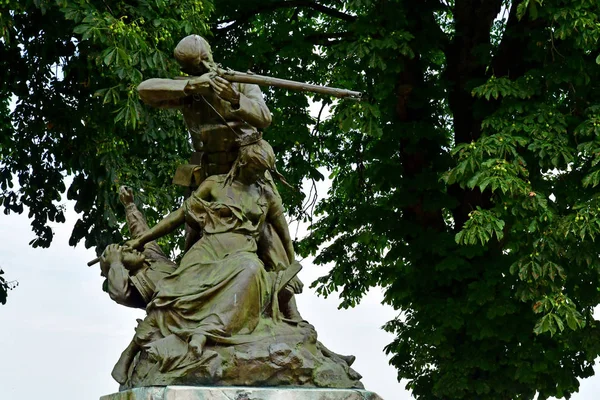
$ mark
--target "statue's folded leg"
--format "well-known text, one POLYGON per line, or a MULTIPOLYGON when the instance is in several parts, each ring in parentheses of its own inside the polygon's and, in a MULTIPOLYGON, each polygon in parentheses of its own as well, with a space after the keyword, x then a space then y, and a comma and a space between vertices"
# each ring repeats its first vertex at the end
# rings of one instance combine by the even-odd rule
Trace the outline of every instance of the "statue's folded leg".
POLYGON ((115 365, 111 373, 112 377, 120 384, 125 384, 128 378, 128 374, 130 366, 140 349, 140 347, 133 339, 122 353, 119 359, 115 365))
POLYGON ((319 347, 324 356, 325 356, 334 360, 341 360, 347 364, 349 366, 351 366, 354 362, 356 358, 354 355, 341 355, 330 350, 321 343, 319 343, 319 347))
POLYGON ((279 293, 278 297, 280 310, 283 314, 284 318, 294 321, 299 322, 303 320, 301 315, 298 310, 293 290, 289 284, 279 293))

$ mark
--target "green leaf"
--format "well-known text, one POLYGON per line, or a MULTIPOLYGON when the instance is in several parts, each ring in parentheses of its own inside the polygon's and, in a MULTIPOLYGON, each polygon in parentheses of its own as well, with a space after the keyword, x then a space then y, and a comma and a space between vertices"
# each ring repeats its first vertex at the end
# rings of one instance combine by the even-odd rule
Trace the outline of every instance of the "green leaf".
POLYGON ((567 313, 565 316, 566 321, 568 326, 571 330, 576 330, 580 327, 577 318, 571 313, 567 313))
POLYGON ((554 314, 550 314, 554 320, 554 324, 555 323, 557 327, 559 332, 562 332, 564 329, 564 324, 562 320, 558 315, 554 314))
POLYGON ((73 32, 76 34, 83 34, 91 29, 90 25, 84 24, 82 24, 77 26, 73 29, 73 32))
POLYGON ((117 53, 117 49, 116 48, 112 48, 105 56, 103 60, 104 64, 108 66, 111 64, 117 53))
POLYGON ((532 0, 534 1, 530 1, 529 6, 529 12, 532 20, 533 20, 537 19, 538 15, 537 7, 536 4, 536 0, 532 0))
POLYGON ((546 314, 541 318, 539 319, 534 328, 534 333, 538 335, 543 334, 547 332, 549 332, 553 335, 555 328, 553 328, 552 322, 551 318, 552 318, 550 314, 546 314))

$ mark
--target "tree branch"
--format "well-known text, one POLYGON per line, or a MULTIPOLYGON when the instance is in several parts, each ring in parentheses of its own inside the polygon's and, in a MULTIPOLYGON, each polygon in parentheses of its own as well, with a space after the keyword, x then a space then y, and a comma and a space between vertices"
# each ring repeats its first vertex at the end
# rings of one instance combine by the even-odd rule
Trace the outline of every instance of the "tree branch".
POLYGON ((527 32, 544 23, 542 19, 535 20, 527 19, 519 20, 517 16, 517 7, 524 0, 518 0, 512 5, 501 42, 492 60, 492 72, 497 76, 508 76, 512 79, 522 76, 525 72, 533 66, 526 62, 529 57, 526 57, 527 47, 522 45, 524 37, 527 37, 527 32))
POLYGON ((353 36, 353 32, 340 32, 336 33, 316 33, 307 35, 304 39, 316 45, 326 46, 336 44, 343 40, 343 39, 347 39, 353 36), (337 40, 330 40, 332 39, 339 39, 337 40))
MULTIPOLYGON (((317 33, 309 34, 303 37, 303 41, 304 40, 314 45, 325 46, 331 46, 339 43, 348 38, 352 37, 353 34, 350 32, 341 32, 339 33, 317 33), (330 39, 338 39, 336 40, 328 40, 330 39)), ((273 54, 280 53, 281 49, 293 43, 293 39, 287 39, 277 42, 275 45, 274 43, 272 48, 273 54)))
POLYGON ((455 35, 453 41, 445 50, 447 62, 446 76, 453 85, 449 98, 449 105, 454 117, 455 140, 457 144, 477 140, 480 134, 481 119, 474 120, 471 110, 475 100, 471 95, 467 81, 475 79, 486 79, 486 61, 479 55, 484 47, 490 45, 490 30, 494 20, 501 9, 502 0, 456 0, 454 12, 455 22, 455 35))
MULTIPOLYGON (((487 60, 479 54, 491 45, 491 28, 494 20, 501 10, 502 0, 456 0, 453 13, 455 22, 455 34, 453 40, 445 50, 447 64, 445 76, 451 84, 448 97, 448 104, 453 116, 454 132, 455 143, 463 143, 477 140, 481 134, 481 123, 484 116, 474 114, 473 110, 478 100, 471 95, 470 86, 475 81, 486 81, 487 60)), ((478 190, 464 190, 457 185, 453 185, 448 189, 451 196, 456 198, 459 206, 452 210, 456 228, 461 229, 468 217, 468 213, 477 206, 488 207, 490 202, 489 193, 482 193, 478 190)))
POLYGON ((222 20, 215 23, 219 34, 230 30, 246 22, 256 14, 272 11, 279 9, 298 7, 304 7, 313 9, 329 16, 349 22, 354 22, 357 16, 353 16, 315 2, 306 0, 291 0, 289 1, 271 3, 240 14, 237 18, 226 20, 222 20), (222 28, 218 28, 218 25, 230 24, 222 28))

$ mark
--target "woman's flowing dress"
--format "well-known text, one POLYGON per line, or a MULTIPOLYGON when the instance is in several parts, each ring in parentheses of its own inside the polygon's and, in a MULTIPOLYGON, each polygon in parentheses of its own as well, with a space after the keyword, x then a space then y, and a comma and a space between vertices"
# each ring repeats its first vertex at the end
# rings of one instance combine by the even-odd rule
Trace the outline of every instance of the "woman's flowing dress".
POLYGON ((215 200, 209 202, 202 199, 195 193, 185 201, 184 208, 187 222, 202 229, 204 235, 185 255, 176 271, 158 283, 156 294, 147 307, 147 316, 137 327, 136 342, 148 348, 155 347, 154 351, 165 368, 181 363, 188 352, 187 343, 193 335, 204 335, 209 341, 233 344, 245 342, 243 335, 251 334, 259 324, 265 306, 269 301, 272 283, 270 278, 257 254, 257 243, 260 231, 269 211, 268 186, 260 183, 253 186, 252 190, 236 181, 224 185, 225 175, 209 177, 206 181, 214 183, 211 192, 215 200))

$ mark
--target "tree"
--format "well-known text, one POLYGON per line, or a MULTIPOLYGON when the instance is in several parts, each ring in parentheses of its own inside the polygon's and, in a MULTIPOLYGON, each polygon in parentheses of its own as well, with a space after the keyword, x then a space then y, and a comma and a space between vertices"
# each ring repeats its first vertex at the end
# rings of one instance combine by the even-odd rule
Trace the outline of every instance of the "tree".
POLYGON ((6 304, 7 294, 8 290, 11 290, 18 286, 18 282, 14 281, 8 281, 2 276, 4 272, 1 268, 0 271, 0 304, 6 304))
POLYGON ((171 76, 179 71, 171 60, 172 50, 179 38, 192 32, 206 33, 207 27, 204 21, 212 6, 209 1, 191 0, 178 1, 176 6, 169 1, 110 1, 8 1, 2 5, 0 17, 2 65, 2 90, 0 134, 1 173, 0 182, 4 212, 21 212, 28 207, 36 238, 30 243, 35 247, 50 246, 53 234, 48 222, 64 222, 64 210, 58 200, 68 186, 67 197, 76 201, 75 210, 83 214, 74 227, 70 242, 73 246, 84 238, 86 247, 99 246, 122 239, 119 230, 123 214, 118 205, 116 186, 127 183, 139 190, 140 200, 150 205, 151 218, 172 207, 178 194, 169 186, 173 167, 184 161, 190 152, 182 121, 169 114, 143 109, 135 89, 144 76, 171 76), (11 112, 12 99, 17 100, 11 112))
MULTIPOLYGON (((68 192, 84 215, 73 231, 72 244, 85 237, 88 247, 121 239, 114 186, 124 182, 143 188, 152 219, 176 203, 168 180, 173 166, 186 156, 185 134, 180 119, 139 105, 133 87, 144 77, 176 74, 167 54, 186 30, 209 35, 216 59, 235 69, 364 91, 366 99, 361 103, 314 98, 333 109, 329 119, 312 119, 305 95, 277 90, 265 90, 276 122, 264 134, 281 158, 279 165, 290 182, 297 184, 303 178, 322 179, 319 168, 331 170, 332 187, 326 199, 317 205, 310 236, 297 244, 300 254, 317 254, 316 263, 334 262, 332 271, 315 283, 322 295, 341 289, 342 307, 354 306, 370 286, 381 285, 387 302, 402 313, 384 328, 397 335, 386 351, 417 399, 525 399, 569 396, 578 389, 578 379, 593 375, 592 363, 600 353, 600 330, 592 310, 600 303, 598 246, 594 240, 600 231, 598 194, 600 149, 600 5, 594 0, 334 0, 327 2, 289 0, 225 1, 210 2, 104 2, 8 5, 15 22, 3 19, 3 54, 3 94, 15 94, 21 101, 10 118, 4 113, 0 144, 4 209, 19 212, 23 204, 31 207, 38 245, 47 245, 51 236, 45 223, 62 215, 55 205, 66 172, 76 175, 68 192), (198 11, 180 22, 178 5, 198 11), (14 173, 19 176, 19 188, 8 188, 14 173), (50 72, 59 64, 65 76, 50 72), (52 188, 41 184, 51 178, 52 188)), ((281 188, 290 213, 308 220, 311 216, 300 193, 281 188)))

